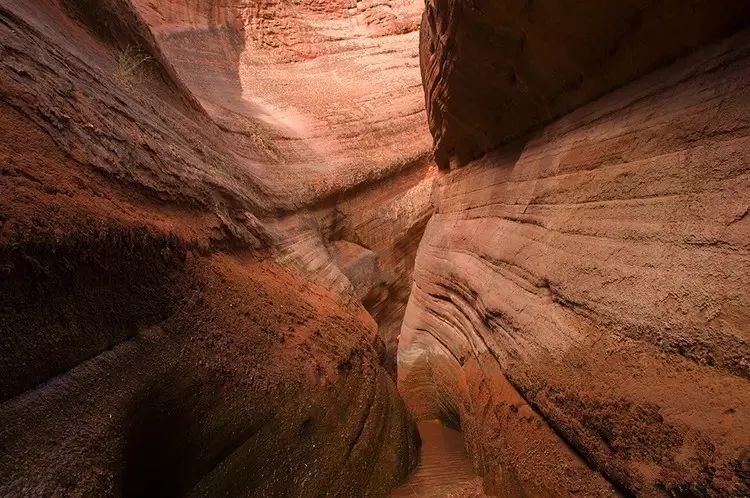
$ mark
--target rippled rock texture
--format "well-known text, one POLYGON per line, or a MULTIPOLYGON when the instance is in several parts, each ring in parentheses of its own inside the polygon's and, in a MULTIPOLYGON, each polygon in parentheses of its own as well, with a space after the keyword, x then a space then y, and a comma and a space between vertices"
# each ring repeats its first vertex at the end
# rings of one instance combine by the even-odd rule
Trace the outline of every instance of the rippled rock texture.
MULTIPOLYGON (((750 33, 745 31, 647 76, 569 114, 520 141, 493 151, 464 167, 439 176, 434 194, 435 212, 429 222, 417 256, 414 285, 404 322, 400 360, 402 383, 421 415, 437 414, 458 420, 465 432, 471 454, 489 490, 502 496, 530 494, 610 495, 617 491, 646 496, 742 496, 750 493, 750 237, 749 199, 750 185, 750 33)), ((428 93, 435 107, 456 87, 456 105, 467 88, 427 76, 428 93)), ((442 43, 461 44, 458 31, 442 43)), ((531 123, 520 114, 518 132, 531 123)), ((590 46, 609 47, 592 36, 590 46)), ((457 69, 478 59, 455 61, 457 69)), ((523 46, 531 50, 536 44, 531 36, 523 46)), ((497 92, 518 103, 514 93, 497 92)), ((577 53, 574 47, 564 44, 559 49, 577 53)), ((475 126, 485 129, 480 114, 475 126)))
MULTIPOLYGON (((411 268, 411 260, 430 211, 429 135, 416 124, 424 121, 415 46, 395 60, 392 79, 377 50, 392 51, 416 39, 416 14, 381 14, 378 5, 359 11, 321 9, 321 2, 247 4, 243 2, 131 2, 123 0, 67 0, 43 2, 0 0, 0 419, 0 496, 338 495, 383 495, 405 475, 414 461, 417 437, 411 419, 397 394, 378 326, 359 301, 382 309, 397 330, 408 291, 400 286, 401 302, 390 306, 385 296, 411 268), (299 81, 300 87, 327 98, 319 114, 304 119, 304 133, 287 120, 288 95, 270 95, 283 84, 244 86, 251 63, 238 61, 262 55, 255 24, 280 19, 287 8, 309 11, 317 28, 351 18, 352 30, 365 18, 373 33, 351 38, 365 48, 350 57, 365 68, 370 55, 381 79, 369 99, 373 113, 355 117, 340 80, 299 81), (403 109, 403 119, 393 128, 379 122, 387 105, 403 109), (371 176, 344 160, 379 161, 371 176), (333 136, 320 136, 326 118, 341 123, 333 136), (396 151, 393 142, 403 139, 408 145, 396 151)), ((313 59, 326 57, 329 79, 344 52, 309 52, 294 73, 307 78, 313 59)), ((304 25, 282 32, 307 36, 304 25)))
POLYGON ((468 457, 460 432, 446 427, 436 420, 419 421, 419 431, 421 440, 420 461, 418 466, 405 483, 394 490, 391 494, 392 498, 414 497, 435 498, 455 497, 472 498, 483 497, 481 480, 473 474, 471 462, 468 457))

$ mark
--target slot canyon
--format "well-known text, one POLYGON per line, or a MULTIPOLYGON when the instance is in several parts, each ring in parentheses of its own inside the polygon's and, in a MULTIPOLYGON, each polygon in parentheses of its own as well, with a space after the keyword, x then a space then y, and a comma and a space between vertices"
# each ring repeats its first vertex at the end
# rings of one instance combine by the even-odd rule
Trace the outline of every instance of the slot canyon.
POLYGON ((0 0, 0 497, 176 496, 499 497, 746 497, 750 489, 750 0, 0 0))

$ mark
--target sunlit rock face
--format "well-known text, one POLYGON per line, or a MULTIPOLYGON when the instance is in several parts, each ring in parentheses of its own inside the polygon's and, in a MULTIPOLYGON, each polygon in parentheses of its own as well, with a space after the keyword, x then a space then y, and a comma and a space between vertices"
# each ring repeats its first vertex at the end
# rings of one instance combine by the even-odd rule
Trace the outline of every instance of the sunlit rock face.
POLYGON ((311 1, 293 2, 201 2, 185 5, 184 0, 140 1, 135 2, 183 80, 203 102, 209 112, 241 140, 268 140, 273 149, 267 153, 283 162, 277 166, 259 165, 256 175, 278 194, 277 201, 290 208, 314 203, 357 185, 427 160, 432 141, 425 127, 424 101, 419 71, 418 26, 423 7, 420 1, 395 0, 386 2, 311 1))
POLYGON ((186 2, 182 0, 139 0, 134 3, 155 34, 159 45, 177 72, 215 122, 233 139, 232 149, 263 190, 267 210, 262 222, 274 227, 275 242, 281 249, 283 263, 305 272, 340 292, 368 296, 367 307, 379 323, 379 332, 393 356, 409 288, 416 246, 431 209, 429 198, 434 170, 430 163, 432 141, 427 129, 419 67, 418 30, 424 5, 418 0, 364 1, 266 1, 186 2), (331 256, 332 246, 339 238, 373 252, 377 259, 367 280, 380 282, 371 293, 353 289, 347 275, 331 256))
MULTIPOLYGON (((612 92, 509 145, 494 150, 463 167, 438 176, 433 197, 436 212, 429 221, 417 255, 413 287, 402 329, 399 357, 400 388, 420 417, 439 415, 462 425, 474 463, 484 476, 487 489, 502 496, 549 494, 602 496, 620 492, 642 495, 744 496, 750 492, 747 474, 750 438, 750 258, 748 210, 750 139, 747 117, 750 113, 750 33, 744 30, 612 92)), ((436 132, 438 149, 443 139, 484 147, 507 137, 499 125, 519 134, 533 121, 511 111, 527 102, 566 102, 556 113, 577 101, 579 92, 506 93, 507 74, 488 64, 485 79, 424 77, 431 106, 467 120, 472 127, 436 132), (507 102, 508 118, 488 125, 476 108, 492 88, 497 102, 507 102), (478 89, 469 100, 467 90, 478 89)), ((443 31, 442 45, 456 48, 461 57, 442 61, 442 66, 458 70, 484 61, 463 36, 472 28, 499 32, 490 10, 454 1, 464 9, 464 17, 449 18, 441 3, 430 8, 437 27, 454 22, 456 31, 443 31)), ((577 55, 577 43, 599 49, 607 23, 593 23, 568 43, 560 38, 558 51, 577 55)), ((560 35, 550 24, 525 31, 527 50, 560 35)), ((728 11, 702 10, 707 27, 728 11)), ((693 30, 684 30, 684 47, 700 42, 693 30)), ((504 25, 508 36, 523 25, 510 17, 504 25)), ((546 58, 530 52, 523 56, 541 68, 546 58)), ((655 53, 678 42, 652 40, 655 53)), ((434 52, 424 52, 428 66, 437 66, 434 52)), ((541 3, 527 2, 530 20, 541 3)), ((583 72, 580 88, 589 88, 589 73, 583 72)), ((629 2, 614 2, 613 13, 629 2)), ((563 33, 574 28, 562 22, 563 33)))
POLYGON ((746 23, 750 8, 747 3, 733 0, 697 0, 687 5, 681 1, 620 0, 613 2, 590 0, 566 0, 551 2, 527 0, 427 0, 422 28, 421 49, 430 128, 435 138, 435 158, 443 168, 452 163, 460 165, 543 124, 613 89, 746 23))
POLYGON ((351 9, 328 3, 157 2, 116 0, 65 0, 58 2, 0 1, 0 403, 0 496, 321 496, 382 496, 406 475, 415 458, 417 436, 412 421, 395 390, 379 327, 360 302, 396 331, 407 296, 413 255, 431 209, 428 199, 433 176, 416 59, 416 12, 408 4, 351 9), (323 24, 345 22, 351 41, 312 53, 320 60, 293 57, 279 46, 280 60, 273 62, 260 39, 271 40, 273 18, 303 35, 307 28, 293 24, 306 18, 327 37, 336 37, 323 24), (285 84, 281 66, 298 75, 308 108, 277 91, 285 84), (369 85, 353 80, 352 64, 369 76, 369 85), (312 64, 320 64, 317 84, 303 78, 315 74, 312 64), (390 67, 378 51, 393 53, 390 67), (393 127, 380 120, 395 114, 393 127))

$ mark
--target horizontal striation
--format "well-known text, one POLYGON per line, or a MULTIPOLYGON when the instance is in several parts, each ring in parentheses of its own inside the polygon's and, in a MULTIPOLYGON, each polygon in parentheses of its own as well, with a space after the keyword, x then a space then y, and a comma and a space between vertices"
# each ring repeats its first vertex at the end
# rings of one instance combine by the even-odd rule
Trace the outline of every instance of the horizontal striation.
MULTIPOLYGON (((509 479, 496 465, 514 466, 501 457, 487 458, 487 451, 514 426, 496 418, 491 403, 480 410, 476 403, 484 394, 490 379, 500 374, 559 439, 621 491, 650 495, 690 492, 713 496, 747 494, 749 484, 742 470, 750 444, 750 344, 750 218, 750 153, 750 88, 746 77, 750 69, 749 32, 743 32, 573 112, 524 141, 493 152, 467 166, 440 177, 433 197, 437 210, 429 222, 418 253, 414 285, 402 331, 401 365, 406 369, 426 349, 437 359, 459 365, 466 386, 453 385, 464 398, 460 417, 479 424, 466 434, 476 447, 487 481, 509 479)), ((584 495, 559 467, 536 484, 584 495)), ((526 474, 515 466, 515 476, 524 484, 526 474)), ((555 450, 536 459, 549 462, 555 450)))
POLYGON ((595 99, 707 43, 728 35, 748 24, 750 8, 746 3, 724 0, 718 2, 694 1, 687 10, 681 1, 671 0, 656 3, 643 0, 627 0, 606 3, 580 0, 551 3, 474 0, 428 0, 423 20, 420 46, 421 64, 426 96, 429 126, 434 138, 436 158, 440 167, 461 166, 502 144, 506 144, 595 99), (667 40, 663 35, 666 31, 672 34, 667 40))

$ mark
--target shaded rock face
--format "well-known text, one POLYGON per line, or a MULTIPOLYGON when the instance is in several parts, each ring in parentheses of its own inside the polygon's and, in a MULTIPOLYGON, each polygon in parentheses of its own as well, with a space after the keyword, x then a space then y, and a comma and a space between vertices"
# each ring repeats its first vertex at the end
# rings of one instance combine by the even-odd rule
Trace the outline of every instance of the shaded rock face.
MULTIPOLYGON (((399 354, 402 391, 420 416, 439 415, 456 418, 464 430, 474 463, 484 476, 487 490, 502 496, 545 495, 603 496, 618 492, 649 496, 743 496, 750 493, 750 315, 750 261, 748 205, 750 144, 750 32, 744 31, 649 75, 571 113, 520 141, 489 153, 466 166, 439 176, 433 197, 436 207, 419 248, 399 354)), ((432 108, 459 109, 464 88, 432 72, 425 77, 432 108), (444 97, 453 95, 457 107, 443 107, 444 97)), ((501 141, 506 135, 486 126, 480 113, 473 125, 501 141)), ((443 44, 462 47, 461 32, 449 32, 443 44)), ((437 132, 437 146, 464 135, 437 132)), ((554 113, 575 102, 562 93, 554 113)), ((514 134, 532 123, 521 113, 514 134)), ((592 47, 602 45, 597 36, 581 35, 592 47)), ((458 69, 473 63, 471 58, 452 61, 458 69)), ((429 24, 449 18, 439 10, 429 24)), ((517 95, 500 92, 513 106, 517 95)), ((505 81, 502 70, 491 81, 505 81)), ((536 46, 531 35, 524 46, 536 46)), ((709 27, 717 20, 706 14, 709 27)))
MULTIPOLYGON (((271 96, 242 85, 240 59, 259 52, 254 18, 268 20, 269 12, 251 14, 251 6, 240 2, 137 2, 106 0, 32 2, 0 0, 0 405, 0 496, 194 495, 382 496, 405 476, 414 461, 417 439, 412 421, 394 387, 376 322, 358 301, 390 320, 390 330, 398 330, 408 292, 400 281, 411 272, 411 260, 431 209, 428 199, 434 170, 428 162, 429 138, 423 124, 421 89, 400 76, 418 72, 415 47, 395 65, 392 79, 382 67, 383 85, 370 99, 372 108, 381 111, 378 100, 404 110, 401 124, 390 129, 378 120, 385 115, 345 116, 333 135, 291 134, 281 124, 286 114, 262 108, 248 94, 272 103, 271 96), (338 145, 316 149, 316 140, 338 145), (346 123, 352 125, 352 137, 343 136, 346 123), (402 301, 389 305, 391 291, 402 301), (351 176, 339 176, 350 165, 351 176)), ((293 7, 322 16, 355 16, 352 30, 365 18, 370 38, 352 37, 367 47, 351 56, 361 64, 365 53, 377 60, 377 40, 406 47, 405 36, 415 40, 417 12, 407 15, 407 4, 392 4, 393 19, 376 5, 351 14, 342 4, 331 10, 311 1, 293 7)), ((316 120, 340 119, 330 101, 316 120)), ((271 13, 282 19, 287 6, 280 2, 271 13)))
POLYGON ((732 0, 683 2, 677 1, 622 0, 614 2, 570 0, 543 2, 515 0, 503 1, 427 0, 422 27, 421 54, 430 130, 435 138, 435 159, 441 167, 447 168, 451 162, 461 165, 619 86, 747 23, 750 5, 732 0))

